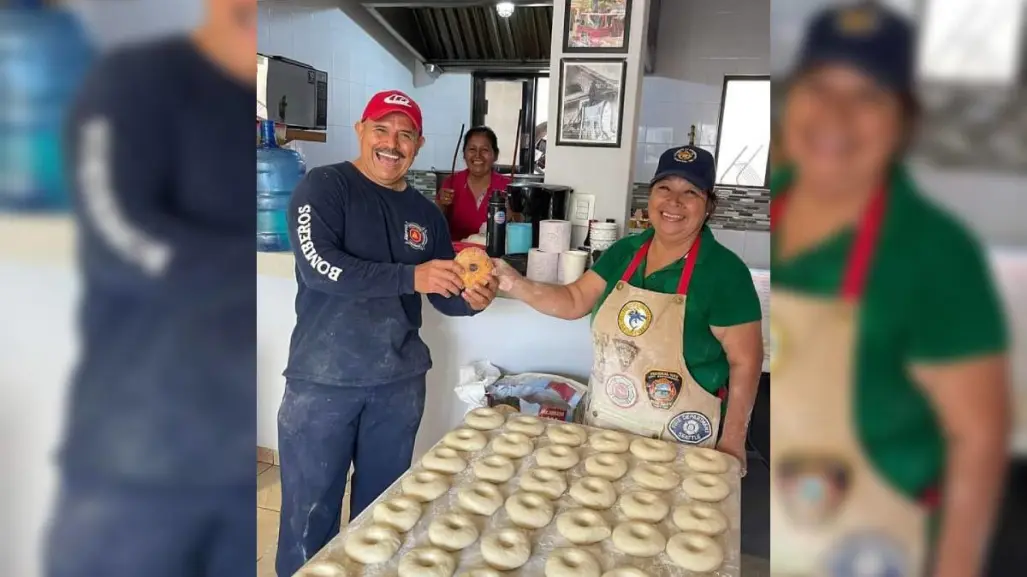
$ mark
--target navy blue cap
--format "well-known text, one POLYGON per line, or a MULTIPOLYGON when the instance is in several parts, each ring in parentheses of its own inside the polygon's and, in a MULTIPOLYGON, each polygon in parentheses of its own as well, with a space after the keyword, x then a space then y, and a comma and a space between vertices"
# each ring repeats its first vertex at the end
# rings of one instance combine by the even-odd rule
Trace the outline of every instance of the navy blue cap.
POLYGON ((712 191, 714 186, 716 176, 714 156, 704 149, 693 146, 674 147, 666 151, 661 155, 655 175, 650 182, 650 186, 669 176, 678 176, 685 179, 700 189, 707 192, 712 191))
POLYGON ((862 2, 854 5, 828 8, 820 12, 811 20, 801 46, 796 64, 795 72, 801 72, 818 65, 840 63, 851 65, 869 75, 886 88, 900 92, 912 90, 915 74, 916 34, 914 27, 908 19, 898 13, 875 2, 862 2))

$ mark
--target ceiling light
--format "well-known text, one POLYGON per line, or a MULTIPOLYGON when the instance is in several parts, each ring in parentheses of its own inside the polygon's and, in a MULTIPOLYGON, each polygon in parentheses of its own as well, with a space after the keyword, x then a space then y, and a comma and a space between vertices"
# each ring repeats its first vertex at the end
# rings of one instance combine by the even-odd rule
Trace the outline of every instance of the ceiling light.
POLYGON ((507 2, 497 2, 496 7, 497 14, 501 17, 505 18, 509 18, 513 14, 515 7, 513 2, 505 1, 507 2))

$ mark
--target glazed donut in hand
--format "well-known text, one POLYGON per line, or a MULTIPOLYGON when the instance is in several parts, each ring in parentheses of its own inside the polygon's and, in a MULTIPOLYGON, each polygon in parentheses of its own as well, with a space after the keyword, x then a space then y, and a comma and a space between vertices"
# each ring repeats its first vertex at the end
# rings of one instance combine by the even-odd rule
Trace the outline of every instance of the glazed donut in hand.
POLYGON ((465 288, 477 285, 482 285, 487 284, 492 274, 494 266, 486 251, 479 248, 471 247, 463 250, 455 257, 454 261, 464 269, 460 276, 465 288))

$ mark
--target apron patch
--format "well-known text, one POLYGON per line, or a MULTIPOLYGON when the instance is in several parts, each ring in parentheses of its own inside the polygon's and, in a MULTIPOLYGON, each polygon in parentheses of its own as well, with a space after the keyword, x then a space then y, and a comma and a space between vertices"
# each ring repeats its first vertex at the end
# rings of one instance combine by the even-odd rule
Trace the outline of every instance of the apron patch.
POLYGON ((654 408, 668 410, 672 408, 681 390, 683 380, 681 374, 665 371, 649 371, 645 376, 645 383, 646 389, 650 402, 654 408))
POLYGON ((780 463, 776 468, 775 475, 781 487, 781 493, 786 514, 797 523, 807 526, 818 526, 830 521, 837 513, 848 492, 851 482, 851 468, 838 458, 815 456, 786 456, 779 459, 780 463))
POLYGON ((610 337, 606 334, 598 334, 593 331, 593 349, 595 357, 595 362, 597 366, 602 367, 605 371, 606 363, 606 352, 609 345, 610 337))
POLYGON ((619 364, 622 371, 626 371, 631 366, 639 352, 639 348, 632 342, 620 339, 614 339, 614 345, 617 355, 619 364))
POLYGON ((638 337, 647 331, 651 324, 652 320, 652 313, 649 307, 645 303, 636 300, 625 303, 620 310, 618 314, 618 326, 622 333, 631 337, 638 337))
POLYGON ((887 536, 877 533, 865 532, 844 537, 830 550, 826 559, 827 574, 833 577, 861 577, 869 575, 875 577, 907 577, 910 566, 906 553, 898 543, 887 536))
POLYGON ((605 388, 609 400, 615 405, 622 408, 628 408, 632 406, 636 403, 638 394, 635 385, 628 377, 621 375, 613 375, 607 380, 605 388))
POLYGON ((712 436, 712 425, 709 419, 701 413, 693 411, 683 412, 673 417, 668 423, 667 428, 669 433, 677 440, 682 443, 691 444, 698 444, 704 442, 712 436))

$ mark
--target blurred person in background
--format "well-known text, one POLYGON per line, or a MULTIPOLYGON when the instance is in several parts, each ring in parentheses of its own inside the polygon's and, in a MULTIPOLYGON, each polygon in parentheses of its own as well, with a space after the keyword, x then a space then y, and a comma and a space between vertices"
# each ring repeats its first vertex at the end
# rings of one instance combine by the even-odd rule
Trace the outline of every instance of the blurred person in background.
POLYGON ((45 573, 51 577, 221 577, 254 574, 253 452, 255 445, 255 307, 253 118, 255 98, 256 0, 207 0, 204 23, 190 35, 146 42, 111 52, 89 74, 78 97, 68 129, 68 174, 76 207, 79 261, 84 285, 79 315, 82 348, 73 380, 59 461, 61 486, 48 537, 45 573))
POLYGON ((497 190, 504 191, 512 179, 495 171, 494 166, 499 153, 498 140, 493 130, 485 125, 469 129, 463 138, 463 152, 466 169, 449 176, 443 181, 437 201, 447 218, 451 238, 457 242, 473 235, 478 234, 487 217, 489 200, 493 192, 497 190))
POLYGON ((915 29, 902 16, 872 3, 823 10, 811 21, 788 85, 779 130, 787 164, 772 177, 772 370, 775 376, 771 413, 771 569, 774 574, 833 576, 975 577, 980 574, 1001 493, 1010 427, 1007 329, 981 246, 955 219, 924 198, 901 163, 918 119, 914 82, 915 29))
POLYGON ((427 372, 431 367, 430 352, 418 333, 422 322, 422 293, 439 312, 451 316, 471 316, 486 308, 496 296, 497 281, 490 276, 480 285, 464 286, 444 216, 428 198, 404 179, 424 143, 421 109, 413 99, 398 90, 375 93, 355 127, 360 152, 358 159, 312 169, 294 190, 288 213, 290 238, 296 258, 297 295, 295 305, 297 316, 286 369, 286 387, 278 415, 282 500, 276 566, 278 577, 290 577, 340 531, 349 472, 353 469, 349 519, 356 517, 410 467, 416 434, 424 411, 427 372))

